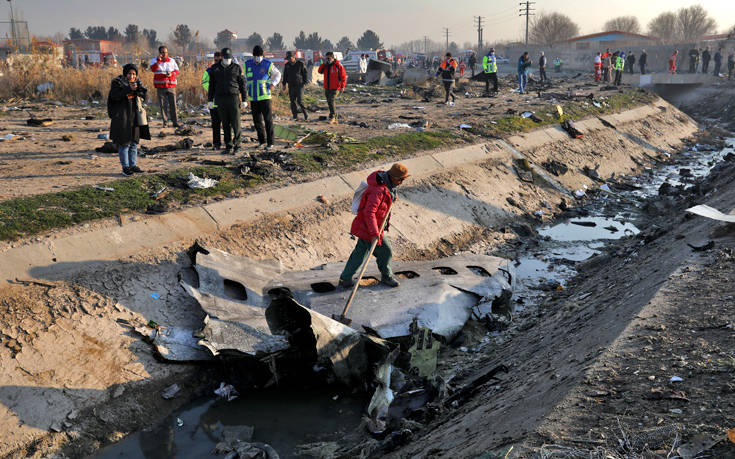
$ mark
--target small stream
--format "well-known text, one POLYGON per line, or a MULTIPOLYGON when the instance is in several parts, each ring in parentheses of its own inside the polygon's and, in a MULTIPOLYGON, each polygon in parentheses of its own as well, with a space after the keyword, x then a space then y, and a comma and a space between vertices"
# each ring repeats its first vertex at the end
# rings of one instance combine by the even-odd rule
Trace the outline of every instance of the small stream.
POLYGON ((299 389, 279 388, 253 391, 229 402, 223 399, 205 398, 194 401, 173 414, 152 430, 136 432, 117 443, 100 450, 94 457, 106 459, 121 458, 179 458, 223 458, 223 455, 215 455, 213 451, 226 427, 255 426, 252 441, 266 443, 273 447, 281 457, 296 457, 298 445, 316 442, 336 441, 357 428, 360 424, 362 413, 369 400, 369 394, 351 394, 343 389, 299 389))
MULTIPOLYGON (((298 457, 298 445, 316 442, 338 441, 359 426, 369 395, 353 395, 341 389, 328 388, 298 390, 290 388, 252 391, 230 402, 210 397, 195 401, 170 416, 153 430, 133 433, 121 441, 97 452, 93 457, 108 459, 119 458, 223 458, 212 452, 227 426, 254 426, 253 441, 267 443, 277 451, 281 458, 298 457)), ((634 236, 641 231, 631 222, 641 211, 642 201, 656 194, 663 183, 668 182, 673 186, 691 186, 693 181, 704 176, 729 153, 735 152, 732 146, 717 151, 705 146, 683 152, 667 163, 655 168, 647 168, 644 174, 634 177, 617 177, 630 185, 629 190, 612 193, 600 193, 582 206, 588 216, 558 221, 551 225, 538 228, 540 242, 531 252, 521 255, 516 262, 516 278, 514 296, 517 302, 516 309, 528 309, 541 302, 550 291, 563 288, 577 273, 575 265, 600 252, 608 244, 623 237, 634 236)), ((726 146, 735 143, 735 139, 726 139, 726 146)))

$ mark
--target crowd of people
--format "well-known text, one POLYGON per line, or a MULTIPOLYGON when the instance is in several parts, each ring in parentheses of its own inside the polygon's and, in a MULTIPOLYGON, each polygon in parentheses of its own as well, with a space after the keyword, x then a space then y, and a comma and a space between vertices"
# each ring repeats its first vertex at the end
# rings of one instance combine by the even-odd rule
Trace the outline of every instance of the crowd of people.
MULTIPOLYGON (((214 63, 204 71, 201 81, 202 86, 206 92, 212 124, 212 148, 226 154, 237 154, 241 144, 241 114, 243 107, 249 105, 258 140, 258 146, 269 150, 273 148, 274 139, 273 110, 271 100, 273 91, 282 81, 284 89, 288 92, 293 119, 297 119, 300 112, 305 120, 309 118, 303 102, 303 88, 308 82, 308 71, 303 61, 296 60, 292 52, 287 53, 283 74, 270 59, 265 59, 262 47, 254 46, 253 56, 242 65, 234 61, 231 49, 225 48, 214 54, 214 63)), ((123 66, 123 74, 112 81, 107 103, 108 114, 111 119, 110 140, 117 145, 123 176, 144 172, 137 166, 137 150, 140 139, 150 139, 150 131, 144 106, 147 92, 138 75, 138 67, 132 63, 123 66)), ((176 104, 176 89, 179 70, 175 60, 169 58, 166 46, 161 46, 158 54, 149 64, 157 94, 162 120, 162 127, 167 127, 170 120, 173 127, 179 128, 176 104)), ((337 123, 336 100, 345 89, 347 78, 345 69, 332 52, 327 52, 324 61, 319 65, 318 73, 323 75, 323 85, 329 109, 329 123, 337 123)))
MULTIPOLYGON (((258 140, 258 147, 273 148, 274 140, 273 112, 271 103, 272 91, 281 84, 289 96, 291 113, 295 121, 302 114, 305 122, 309 119, 303 100, 303 91, 311 76, 311 67, 291 52, 287 53, 282 73, 271 60, 265 58, 262 47, 255 46, 251 57, 242 65, 234 60, 229 47, 216 52, 214 63, 205 70, 200 83, 206 92, 212 124, 212 144, 214 150, 221 150, 225 154, 237 154, 241 144, 241 115, 243 107, 249 105, 258 140)), ((124 176, 143 172, 137 165, 137 147, 140 139, 151 139, 144 107, 147 93, 138 76, 138 67, 129 63, 123 67, 123 74, 112 81, 108 101, 108 113, 111 119, 110 139, 117 145, 124 176)), ((499 92, 498 65, 500 60, 491 47, 479 62, 474 52, 457 59, 447 52, 442 60, 434 59, 432 65, 436 77, 440 78, 445 93, 444 104, 454 105, 457 100, 453 90, 458 76, 462 78, 468 69, 472 79, 484 81, 486 97, 499 92), (475 68, 481 63, 481 70, 478 75, 475 68)), ((176 104, 176 91, 179 68, 176 61, 169 56, 166 46, 160 46, 158 55, 147 64, 152 74, 164 129, 170 123, 175 128, 179 127, 176 104)), ((647 74, 648 57, 645 49, 637 56, 631 51, 607 51, 595 53, 593 65, 595 81, 621 85, 624 71, 634 74, 636 65, 642 75, 647 74)), ((323 75, 323 86, 329 110, 329 123, 337 123, 336 101, 344 90, 347 82, 345 67, 328 51, 318 65, 318 73, 323 75)), ((721 76, 724 55, 721 47, 712 55, 709 49, 692 48, 689 53, 689 72, 708 73, 711 60, 715 76, 721 76)), ((526 93, 531 69, 534 64, 529 52, 524 52, 517 60, 518 93, 526 93)), ((550 83, 547 55, 541 50, 538 59, 538 83, 543 86, 550 83)), ((674 50, 668 61, 668 73, 677 74, 679 62, 679 50, 674 50)), ((735 51, 731 51, 726 62, 728 79, 732 78, 735 67, 735 51)), ((363 54, 358 63, 358 74, 363 78, 367 70, 368 56, 363 54)), ((561 73, 563 62, 559 55, 552 60, 555 73, 561 73)))

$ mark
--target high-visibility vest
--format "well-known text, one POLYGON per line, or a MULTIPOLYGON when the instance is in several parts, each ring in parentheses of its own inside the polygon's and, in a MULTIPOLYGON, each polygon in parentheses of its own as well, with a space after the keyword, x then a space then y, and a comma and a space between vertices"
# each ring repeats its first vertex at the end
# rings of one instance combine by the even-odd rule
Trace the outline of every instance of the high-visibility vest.
POLYGON ((497 64, 496 57, 493 55, 486 55, 483 59, 483 69, 485 73, 496 73, 497 71, 497 64))
MULTIPOLYGON (((210 82, 210 75, 209 70, 210 72, 211 66, 204 71, 204 72, 201 79, 201 84, 206 93, 207 92, 209 88, 210 82)), ((213 108, 217 107, 217 105, 213 103, 213 108)))
POLYGON ((624 70, 625 61, 622 57, 618 56, 617 55, 615 66, 615 70, 622 71, 624 70))
POLYGON ((458 65, 457 66, 457 62, 455 59, 451 58, 452 59, 445 60, 440 64, 440 68, 444 69, 448 69, 450 66, 455 68, 456 69, 458 65))
POLYGON ((264 59, 258 64, 255 64, 254 59, 249 59, 244 66, 248 96, 250 101, 258 101, 271 99, 271 93, 269 87, 271 69, 273 64, 270 60, 264 59))

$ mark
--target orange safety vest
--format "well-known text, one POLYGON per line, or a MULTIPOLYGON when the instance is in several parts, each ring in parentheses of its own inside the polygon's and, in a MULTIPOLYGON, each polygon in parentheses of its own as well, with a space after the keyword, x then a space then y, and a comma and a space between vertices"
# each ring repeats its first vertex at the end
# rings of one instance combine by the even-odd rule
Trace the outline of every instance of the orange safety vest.
POLYGON ((447 69, 449 65, 450 65, 456 69, 457 67, 457 61, 454 59, 452 58, 448 60, 444 60, 440 65, 441 68, 443 69, 447 69))

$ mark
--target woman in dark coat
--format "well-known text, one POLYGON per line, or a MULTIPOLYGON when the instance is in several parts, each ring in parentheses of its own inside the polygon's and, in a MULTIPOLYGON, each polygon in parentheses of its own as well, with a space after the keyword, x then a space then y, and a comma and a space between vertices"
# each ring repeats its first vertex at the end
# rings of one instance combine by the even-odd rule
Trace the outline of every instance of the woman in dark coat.
POLYGON ((150 140, 150 134, 147 124, 139 125, 138 113, 142 108, 142 104, 146 97, 147 89, 143 87, 137 73, 137 67, 133 64, 126 64, 123 68, 123 74, 112 80, 107 102, 108 114, 111 119, 110 138, 113 143, 117 144, 119 156, 122 167, 123 175, 127 176, 143 172, 136 164, 138 144, 141 138, 150 140))

